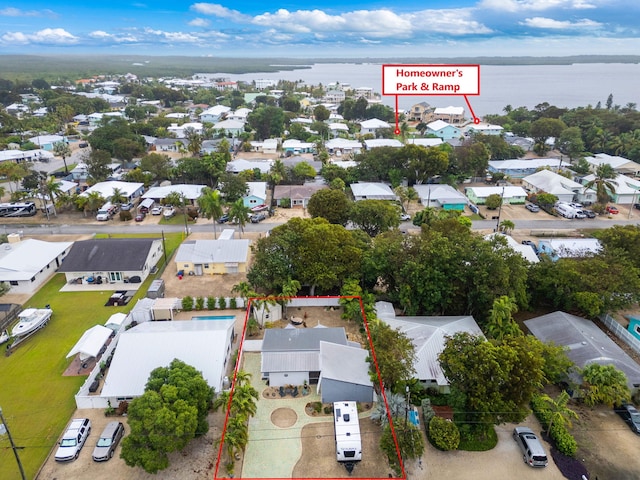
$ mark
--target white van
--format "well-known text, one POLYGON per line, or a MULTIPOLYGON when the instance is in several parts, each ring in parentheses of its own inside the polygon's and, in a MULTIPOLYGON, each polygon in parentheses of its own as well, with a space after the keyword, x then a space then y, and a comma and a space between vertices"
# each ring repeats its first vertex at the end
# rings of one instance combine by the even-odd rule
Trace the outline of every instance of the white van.
POLYGON ((98 211, 96 216, 96 220, 101 221, 106 221, 110 220, 117 211, 117 207, 109 202, 105 203, 98 211))
POLYGON ((568 204, 564 203, 557 203, 555 207, 556 212, 560 215, 566 218, 571 219, 575 218, 577 213, 579 210, 568 204))

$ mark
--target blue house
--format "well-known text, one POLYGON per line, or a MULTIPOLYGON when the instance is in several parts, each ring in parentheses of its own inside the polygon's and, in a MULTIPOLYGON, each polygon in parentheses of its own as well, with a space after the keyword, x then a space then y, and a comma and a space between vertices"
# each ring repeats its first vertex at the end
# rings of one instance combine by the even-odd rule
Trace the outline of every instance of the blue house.
POLYGON ((551 260, 555 261, 561 258, 575 258, 591 256, 599 252, 601 245, 598 239, 592 238, 553 238, 549 239, 540 239, 538 243, 538 249, 540 255, 544 254, 548 255, 551 260))
POLYGON ((441 120, 437 120, 432 122, 427 125, 426 134, 432 134, 440 138, 445 141, 461 137, 462 134, 460 129, 441 120))
POLYGON ((630 316, 629 317, 629 324, 627 328, 630 333, 637 339, 640 340, 640 317, 630 316))
POLYGON ((267 196, 267 182, 247 182, 248 190, 247 194, 243 198, 243 202, 246 207, 252 208, 259 205, 266 204, 267 196))

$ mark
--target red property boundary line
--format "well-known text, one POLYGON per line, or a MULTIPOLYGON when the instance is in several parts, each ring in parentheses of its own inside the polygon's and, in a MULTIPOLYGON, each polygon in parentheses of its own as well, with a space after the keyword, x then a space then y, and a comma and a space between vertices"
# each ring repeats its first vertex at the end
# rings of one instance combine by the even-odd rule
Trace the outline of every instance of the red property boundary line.
MULTIPOLYGON (((401 477, 394 477, 403 480, 408 480, 400 450, 394 425, 391 417, 386 395, 382 381, 380 371, 371 336, 368 319, 367 320, 361 296, 329 296, 281 297, 255 297, 249 298, 243 327, 238 348, 238 353, 234 370, 229 399, 226 410, 224 423, 216 460, 213 479, 216 480, 226 478, 225 476, 218 476, 223 450, 226 431, 230 413, 230 407, 232 402, 235 389, 237 374, 240 365, 243 352, 243 346, 246 334, 248 321, 253 301, 267 300, 271 301, 299 299, 358 299, 370 348, 371 354, 378 380, 378 384, 386 409, 388 419, 396 450, 396 454, 401 468, 401 477)), ((344 480, 340 477, 305 477, 305 480, 344 480)), ((262 478, 272 480, 284 480, 277 477, 248 477, 258 479, 262 478)), ((373 480, 379 480, 388 479, 388 477, 367 477, 373 480)))

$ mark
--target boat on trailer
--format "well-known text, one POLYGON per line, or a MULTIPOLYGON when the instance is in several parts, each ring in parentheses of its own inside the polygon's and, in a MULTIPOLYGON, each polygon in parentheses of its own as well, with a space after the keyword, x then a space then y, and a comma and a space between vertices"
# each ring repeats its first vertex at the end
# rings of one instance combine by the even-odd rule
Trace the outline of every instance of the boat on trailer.
POLYGON ((16 340, 26 337, 43 327, 47 324, 52 315, 53 310, 49 308, 43 308, 39 309, 35 308, 27 308, 18 315, 18 322, 11 331, 11 336, 16 340))

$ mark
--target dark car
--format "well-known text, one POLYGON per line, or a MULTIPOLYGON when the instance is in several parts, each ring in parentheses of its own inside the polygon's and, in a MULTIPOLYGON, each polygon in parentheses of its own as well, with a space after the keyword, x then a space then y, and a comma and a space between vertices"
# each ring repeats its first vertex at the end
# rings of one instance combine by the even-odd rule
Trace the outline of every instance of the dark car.
POLYGON ((627 423, 633 432, 640 435, 640 413, 633 405, 629 404, 623 404, 621 405, 614 406, 614 411, 620 415, 623 420, 627 423))
POLYGON ((586 215, 587 218, 594 218, 596 217, 596 213, 593 211, 588 209, 584 209, 583 208, 582 213, 586 215))
POLYGON ((254 223, 258 223, 264 220, 267 216, 265 213, 261 212, 260 213, 254 214, 251 218, 251 222, 254 223))
POLYGON ((219 219, 218 217, 217 222, 221 224, 229 221, 229 215, 227 214, 223 214, 219 219))
POLYGON ((107 461, 112 458, 117 447, 124 434, 124 426, 122 422, 112 421, 114 422, 109 422, 101 434, 99 439, 94 449, 92 456, 94 461, 98 462, 107 461))
POLYGON ((636 209, 640 210, 640 203, 636 203, 632 206, 636 209))

